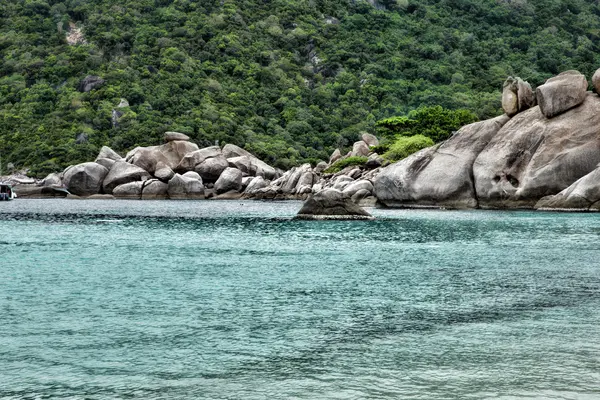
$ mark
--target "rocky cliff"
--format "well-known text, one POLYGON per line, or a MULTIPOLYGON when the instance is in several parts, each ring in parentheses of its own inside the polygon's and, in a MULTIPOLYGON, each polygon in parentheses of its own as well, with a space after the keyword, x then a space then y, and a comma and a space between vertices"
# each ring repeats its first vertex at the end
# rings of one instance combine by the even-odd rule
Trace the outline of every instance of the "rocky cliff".
MULTIPOLYGON (((506 114, 493 119, 465 126, 446 142, 418 152, 395 164, 383 169, 374 182, 374 194, 382 204, 393 207, 502 208, 580 208, 588 209, 600 199, 600 182, 596 168, 600 160, 600 96, 587 90, 588 82, 578 71, 568 71, 550 79, 536 90, 535 100, 531 96, 531 87, 519 79, 509 78, 504 88, 503 104, 506 114)), ((593 81, 595 87, 600 83, 600 74, 595 74, 593 81)))

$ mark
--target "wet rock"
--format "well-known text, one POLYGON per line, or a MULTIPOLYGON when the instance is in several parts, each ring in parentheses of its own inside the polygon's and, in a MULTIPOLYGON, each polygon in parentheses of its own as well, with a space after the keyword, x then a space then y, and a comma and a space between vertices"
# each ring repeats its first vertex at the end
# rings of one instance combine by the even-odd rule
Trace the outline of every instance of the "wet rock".
POLYGON ((371 215, 338 190, 332 189, 325 189, 317 193, 310 195, 295 218, 302 219, 374 219, 371 215))

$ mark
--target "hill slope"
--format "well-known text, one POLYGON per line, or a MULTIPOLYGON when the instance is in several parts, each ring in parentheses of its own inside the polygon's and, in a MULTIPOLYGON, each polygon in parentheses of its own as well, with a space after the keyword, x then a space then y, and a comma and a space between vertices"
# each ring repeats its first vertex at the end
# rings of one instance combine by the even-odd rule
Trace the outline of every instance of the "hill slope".
POLYGON ((600 7, 594 2, 578 0, 392 0, 369 3, 362 0, 202 0, 4 0, 0 5, 0 151, 4 170, 7 163, 31 167, 37 175, 62 168, 67 164, 91 159, 104 143, 119 151, 158 143, 165 130, 183 131, 202 147, 218 141, 239 144, 276 166, 286 168, 300 162, 327 158, 334 147, 352 144, 360 130, 370 131, 378 119, 403 114, 424 104, 471 109, 481 118, 499 115, 501 82, 509 75, 517 75, 537 86, 559 70, 578 69, 589 77, 600 64, 600 7), (88 75, 97 75, 106 81, 90 92, 80 92, 80 81, 88 75), (118 110, 124 115, 113 120, 113 111, 123 97, 130 105, 118 110))

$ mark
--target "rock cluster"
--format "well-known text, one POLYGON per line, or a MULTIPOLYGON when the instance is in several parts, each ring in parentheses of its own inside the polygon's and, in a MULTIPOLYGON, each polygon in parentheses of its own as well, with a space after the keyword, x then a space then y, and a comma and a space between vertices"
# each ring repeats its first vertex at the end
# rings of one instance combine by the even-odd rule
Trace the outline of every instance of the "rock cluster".
MULTIPOLYGON (((591 208, 600 198, 600 180, 596 167, 600 162, 600 96, 587 91, 588 84, 584 76, 576 71, 568 71, 550 79, 536 89, 537 107, 531 96, 531 87, 518 78, 509 78, 505 84, 503 96, 505 115, 463 127, 447 141, 414 154, 382 170, 374 182, 374 194, 381 203, 394 207, 501 208, 591 208)), ((600 73, 596 73, 594 81, 600 85, 600 73)))

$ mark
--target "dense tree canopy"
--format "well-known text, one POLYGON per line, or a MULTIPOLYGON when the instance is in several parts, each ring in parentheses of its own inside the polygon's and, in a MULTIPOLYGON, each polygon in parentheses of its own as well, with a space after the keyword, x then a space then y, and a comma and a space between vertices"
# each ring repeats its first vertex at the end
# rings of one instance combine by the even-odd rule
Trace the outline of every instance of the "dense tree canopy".
POLYGON ((535 85, 563 70, 577 69, 589 76, 600 64, 600 6, 594 1, 570 0, 315 0, 3 0, 0 4, 0 148, 3 163, 30 167, 37 175, 62 168, 68 164, 93 158, 101 145, 108 145, 119 151, 159 143, 164 130, 182 131, 200 145, 229 142, 243 146, 282 169, 301 162, 325 159, 335 147, 352 145, 361 130, 374 132, 377 120, 404 115, 422 106, 439 105, 447 109, 467 109, 484 118, 499 114, 501 82, 509 75, 517 75, 535 85), (89 92, 79 92, 80 81, 89 74, 104 78, 104 84, 89 92), (121 97, 130 103, 112 118, 121 97))

